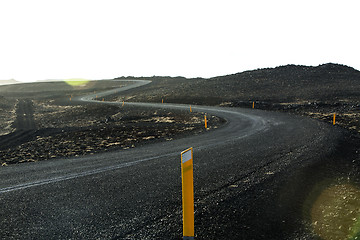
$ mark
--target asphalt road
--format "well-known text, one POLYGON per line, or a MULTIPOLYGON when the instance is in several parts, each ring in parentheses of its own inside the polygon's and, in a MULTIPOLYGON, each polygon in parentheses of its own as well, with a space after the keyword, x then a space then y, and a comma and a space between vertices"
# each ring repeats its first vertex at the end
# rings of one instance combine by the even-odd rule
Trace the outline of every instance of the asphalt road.
MULTIPOLYGON (((182 239, 180 152, 190 147, 194 148, 195 229, 196 239, 290 239, 309 236, 304 225, 303 208, 306 196, 318 179, 311 173, 307 174, 307 169, 318 163, 335 151, 336 145, 343 134, 340 130, 310 119, 283 114, 249 109, 192 106, 193 111, 213 114, 226 119, 227 123, 219 129, 202 134, 185 138, 142 146, 137 148, 82 157, 59 159, 9 166, 0 169, 0 235, 2 239, 182 239)), ((124 103, 127 108, 143 107, 188 110, 188 105, 143 103, 124 103)), ((93 95, 72 100, 92 102, 93 95)), ((119 89, 101 94, 97 93, 99 98, 109 94, 119 93, 119 89)), ((136 82, 135 87, 140 87, 148 82, 136 82)), ((98 102, 98 104, 123 104, 119 103, 98 102)), ((124 90, 128 90, 132 87, 128 86, 124 90)))

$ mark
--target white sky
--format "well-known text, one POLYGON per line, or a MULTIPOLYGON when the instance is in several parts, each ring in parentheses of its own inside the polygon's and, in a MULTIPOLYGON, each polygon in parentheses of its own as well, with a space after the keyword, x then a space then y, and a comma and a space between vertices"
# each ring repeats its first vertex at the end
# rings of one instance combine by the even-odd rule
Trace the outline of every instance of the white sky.
POLYGON ((242 71, 288 64, 317 65, 329 62, 344 64, 360 70, 359 0, 348 1, 316 0, 289 1, 263 0, 236 1, 186 0, 177 1, 171 0, 97 0, 0 0, 0 79, 32 80, 78 78, 99 79, 112 78, 120 76, 150 76, 154 75, 196 77, 210 77, 235 73, 242 71))

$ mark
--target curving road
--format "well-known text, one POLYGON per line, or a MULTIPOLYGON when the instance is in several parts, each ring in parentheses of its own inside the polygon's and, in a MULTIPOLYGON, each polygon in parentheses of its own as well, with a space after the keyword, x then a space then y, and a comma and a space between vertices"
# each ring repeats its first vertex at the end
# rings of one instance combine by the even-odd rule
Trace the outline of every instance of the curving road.
MULTIPOLYGON (((51 160, 40 162, 6 167, 0 169, 0 234, 1 238, 26 239, 181 239, 182 235, 180 152, 189 147, 194 147, 195 215, 196 239, 287 239, 307 235, 301 230, 303 219, 301 214, 304 198, 307 192, 302 185, 291 183, 290 179, 309 166, 331 153, 336 146, 336 141, 343 135, 340 131, 313 120, 278 113, 247 109, 192 106, 193 111, 210 113, 226 119, 227 123, 215 131, 176 140, 147 145, 137 148, 76 158, 51 160)), ((173 109, 188 111, 188 105, 144 103, 126 103, 125 107, 143 107, 173 109)), ((150 81, 139 81, 127 87, 96 94, 99 98, 146 85, 150 81)), ((94 94, 78 98, 72 101, 93 102, 99 104, 123 104, 111 102, 97 102, 94 94)))

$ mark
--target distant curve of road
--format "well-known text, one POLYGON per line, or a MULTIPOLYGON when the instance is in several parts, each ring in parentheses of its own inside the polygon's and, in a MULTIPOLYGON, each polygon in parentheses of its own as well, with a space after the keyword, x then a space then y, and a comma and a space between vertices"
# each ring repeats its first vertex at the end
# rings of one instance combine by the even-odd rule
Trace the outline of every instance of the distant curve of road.
MULTIPOLYGON (((248 109, 201 106, 192 106, 192 111, 214 114, 227 120, 225 125, 212 131, 171 141, 149 144, 131 149, 86 156, 37 162, 10 166, 0 169, 0 237, 17 239, 182 239, 181 206, 180 152, 190 147, 194 148, 195 220, 196 239, 275 239, 291 238, 302 219, 298 216, 294 217, 302 203, 298 196, 289 196, 280 200, 279 196, 287 195, 287 179, 296 172, 330 153, 335 147, 336 141, 342 133, 314 120, 279 113, 248 109)), ((119 105, 123 102, 101 102, 94 99, 136 88, 140 89, 151 81, 135 81, 126 87, 75 98, 73 102, 119 105)), ((134 108, 138 107, 159 108, 171 110, 189 111, 189 105, 180 104, 142 103, 126 102, 124 107, 134 108)))

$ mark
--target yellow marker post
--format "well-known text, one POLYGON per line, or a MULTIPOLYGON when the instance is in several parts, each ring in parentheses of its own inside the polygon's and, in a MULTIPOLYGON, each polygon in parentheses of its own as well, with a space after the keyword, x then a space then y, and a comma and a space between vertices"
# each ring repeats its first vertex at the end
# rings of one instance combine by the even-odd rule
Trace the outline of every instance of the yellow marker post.
POLYGON ((336 113, 334 113, 333 116, 333 125, 337 124, 336 123, 336 113))
POLYGON ((190 112, 192 112, 192 109, 190 104, 190 112))
POLYGON ((194 240, 194 195, 193 172, 193 147, 181 152, 181 164, 182 186, 182 194, 183 216, 183 240, 194 240))
POLYGON ((254 110, 254 102, 253 100, 252 107, 254 110))
POLYGON ((207 128, 207 120, 206 115, 204 116, 205 128, 207 128))

